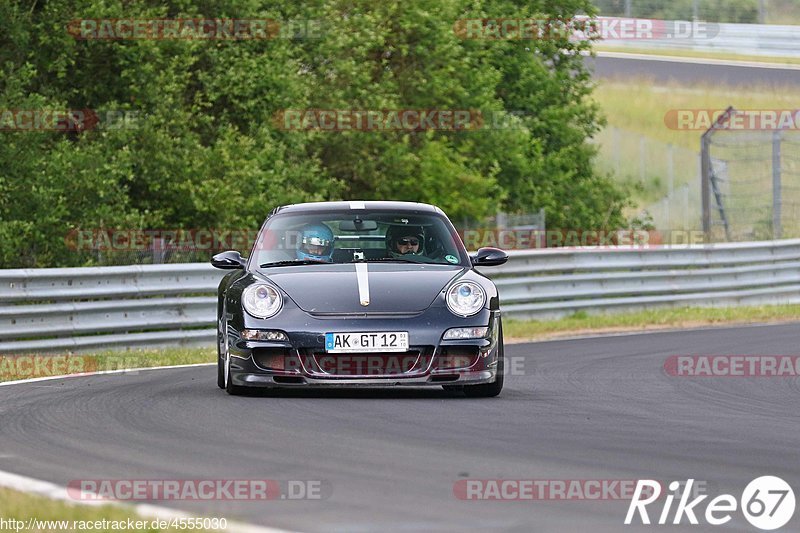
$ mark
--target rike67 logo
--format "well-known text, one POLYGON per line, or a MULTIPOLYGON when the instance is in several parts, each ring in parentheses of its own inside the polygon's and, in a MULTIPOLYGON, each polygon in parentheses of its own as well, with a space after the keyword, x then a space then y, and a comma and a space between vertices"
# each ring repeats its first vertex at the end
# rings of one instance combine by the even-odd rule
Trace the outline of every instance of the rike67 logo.
MULTIPOLYGON (((669 523, 670 514, 674 525, 679 525, 684 517, 693 525, 699 525, 698 514, 710 525, 722 525, 730 522, 739 505, 747 521, 753 526, 761 530, 775 530, 787 524, 793 517, 796 503, 794 493, 790 485, 782 479, 774 476, 762 476, 750 482, 744 490, 739 501, 732 495, 724 493, 707 502, 704 513, 700 514, 701 504, 709 495, 700 495, 690 501, 694 479, 688 479, 685 485, 675 480, 669 484, 669 492, 665 497, 662 509, 656 523, 662 525, 669 523), (672 515, 672 507, 676 497, 679 500, 672 515), (684 491, 679 492, 682 486, 684 491)), ((639 480, 626 516, 624 523, 631 526, 637 513, 642 524, 650 525, 651 521, 647 507, 660 499, 662 491, 661 483, 653 480, 639 480)))

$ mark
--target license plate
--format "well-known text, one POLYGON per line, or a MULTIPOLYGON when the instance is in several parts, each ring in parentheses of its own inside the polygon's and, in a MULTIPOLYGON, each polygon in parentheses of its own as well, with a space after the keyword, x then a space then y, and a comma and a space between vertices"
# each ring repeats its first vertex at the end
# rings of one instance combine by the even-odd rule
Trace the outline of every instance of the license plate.
POLYGON ((373 352, 377 351, 386 352, 403 352, 409 350, 409 345, 408 332, 369 332, 367 333, 326 333, 325 339, 325 348, 327 353, 346 352, 373 352))

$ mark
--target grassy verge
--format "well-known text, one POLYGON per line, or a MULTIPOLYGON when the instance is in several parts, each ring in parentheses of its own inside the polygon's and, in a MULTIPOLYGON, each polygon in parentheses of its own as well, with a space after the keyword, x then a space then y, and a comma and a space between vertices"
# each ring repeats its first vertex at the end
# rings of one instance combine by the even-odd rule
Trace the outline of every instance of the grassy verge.
POLYGON ((139 521, 143 527, 130 530, 139 532, 182 531, 179 529, 161 528, 159 523, 154 523, 154 519, 139 516, 131 509, 112 505, 96 506, 76 505, 68 502, 50 499, 0 487, 0 519, 6 520, 4 530, 20 532, 75 531, 116 532, 126 530, 129 519, 135 522, 139 521), (115 522, 126 525, 122 529, 113 527, 115 522), (81 523, 92 522, 91 527, 80 527, 88 524, 81 523), (24 522, 21 524, 15 524, 9 520, 24 522), (32 519, 39 522, 31 523, 32 519), (29 530, 28 525, 34 525, 29 530), (51 522, 61 522, 56 524, 51 522))
POLYGON ((105 361, 109 367, 118 362, 123 363, 122 368, 128 368, 162 366, 195 364, 215 362, 216 353, 213 348, 205 347, 177 347, 175 348, 149 349, 131 350, 122 352, 116 351, 101 352, 93 355, 102 365, 105 361))
POLYGON ((138 368, 209 363, 215 362, 216 355, 213 348, 203 347, 182 347, 178 348, 148 349, 121 351, 108 351, 96 353, 65 354, 22 354, 18 356, 0 356, 0 382, 6 381, 91 372, 138 368))
POLYGON ((664 329, 685 328, 708 326, 787 321, 800 321, 800 305, 777 305, 773 306, 761 306, 726 308, 680 308, 605 315, 590 315, 582 311, 566 318, 550 321, 521 321, 504 319, 504 333, 506 342, 520 342, 530 340, 539 340, 580 335, 664 329))

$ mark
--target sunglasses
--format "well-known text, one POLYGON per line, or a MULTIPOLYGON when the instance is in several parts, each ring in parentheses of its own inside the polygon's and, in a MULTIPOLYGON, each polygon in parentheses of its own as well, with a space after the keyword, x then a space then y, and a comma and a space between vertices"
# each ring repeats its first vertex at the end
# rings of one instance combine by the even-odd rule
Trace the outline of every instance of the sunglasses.
POLYGON ((418 246, 420 241, 416 238, 401 238, 397 240, 397 244, 407 246, 409 245, 414 246, 418 246))

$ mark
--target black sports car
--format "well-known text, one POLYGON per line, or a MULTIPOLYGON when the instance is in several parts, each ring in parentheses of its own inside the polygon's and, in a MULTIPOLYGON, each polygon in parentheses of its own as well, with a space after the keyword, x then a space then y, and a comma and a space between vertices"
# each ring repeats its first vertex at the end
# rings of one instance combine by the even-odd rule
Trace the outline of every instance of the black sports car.
POLYGON ((222 278, 218 291, 218 385, 233 395, 248 387, 415 386, 439 386, 477 397, 497 396, 503 387, 503 337, 498 295, 495 285, 473 267, 503 264, 508 257, 501 249, 483 248, 470 257, 450 221, 439 208, 425 204, 401 202, 319 202, 274 208, 263 224, 248 260, 235 251, 222 252, 212 259, 214 267, 234 270, 222 278))

